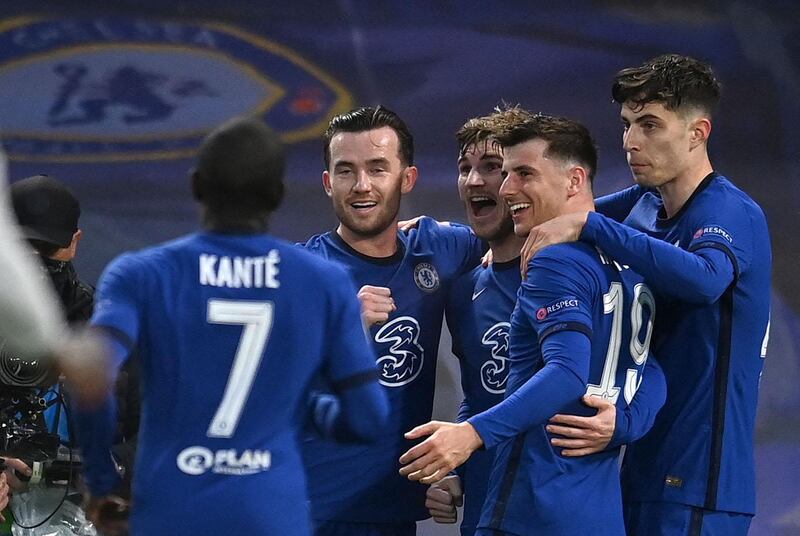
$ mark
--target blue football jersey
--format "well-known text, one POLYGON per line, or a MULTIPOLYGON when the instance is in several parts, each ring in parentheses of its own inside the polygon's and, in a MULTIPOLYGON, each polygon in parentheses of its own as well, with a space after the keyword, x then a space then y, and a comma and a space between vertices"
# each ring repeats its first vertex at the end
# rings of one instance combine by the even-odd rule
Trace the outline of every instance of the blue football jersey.
MULTIPOLYGON (((92 324, 108 331, 117 340, 139 349, 143 403, 133 495, 132 532, 139 535, 272 534, 305 536, 311 534, 305 479, 299 443, 311 377, 320 370, 331 383, 350 383, 375 373, 374 358, 360 323, 360 309, 352 281, 344 269, 285 242, 263 235, 238 235, 200 233, 116 259, 102 275, 92 324)), ((85 453, 89 468, 104 461, 108 454, 89 447, 85 453)), ((109 490, 97 490, 100 482, 89 478, 90 488, 100 495, 109 490)))
MULTIPOLYGON (((655 259, 652 249, 629 247, 624 261, 640 264, 657 299, 659 315, 653 338, 654 353, 660 357, 668 385, 668 399, 649 434, 628 450, 624 473, 626 499, 643 501, 666 500, 716 510, 753 514, 755 509, 754 430, 759 381, 766 350, 769 316, 771 260, 770 238, 764 214, 758 205, 723 176, 713 173, 704 180, 681 210, 671 218, 666 218, 661 198, 656 191, 643 192, 625 222, 629 226, 676 247, 655 259), (676 291, 686 286, 674 284, 670 272, 687 273, 680 266, 680 249, 697 253, 721 251, 733 266, 733 282, 714 303, 699 293, 693 299, 676 298, 676 291), (651 278, 644 270, 660 270, 651 278)), ((596 243, 605 249, 620 241, 613 233, 595 232, 596 243)))
MULTIPOLYGON (((518 259, 502 263, 494 262, 488 269, 480 266, 458 279, 451 289, 446 310, 447 323, 452 339, 452 352, 459 360, 464 398, 459 414, 460 422, 493 406, 503 400, 509 371, 508 358, 510 317, 515 305, 521 278, 518 259)), ((477 525, 485 497, 494 456, 494 449, 483 449, 475 452, 459 471, 465 496, 461 533, 465 536, 473 535, 477 525)))
POLYGON ((385 386, 390 402, 389 430, 383 438, 370 445, 345 445, 310 436, 304 444, 303 454, 308 470, 309 491, 313 517, 318 520, 381 523, 404 523, 426 518, 430 515, 424 505, 427 486, 409 480, 399 475, 399 457, 414 444, 402 438, 405 432, 430 420, 434 394, 436 362, 446 299, 446 291, 455 279, 477 265, 485 248, 468 227, 439 223, 429 218, 422 218, 415 229, 407 233, 398 233, 398 251, 392 258, 378 259, 362 255, 346 244, 336 232, 315 236, 306 243, 307 248, 320 255, 348 266, 357 286, 369 285, 389 287, 397 308, 383 325, 371 326, 370 333, 375 351, 381 384, 385 386))
MULTIPOLYGON (((565 332, 589 339, 585 355, 570 355, 584 374, 568 370, 567 377, 589 380, 585 393, 613 400, 620 412, 633 400, 647 360, 655 313, 654 298, 639 275, 586 244, 576 243, 552 246, 542 251, 531 261, 527 279, 520 288, 517 302, 511 317, 507 398, 525 387, 546 365, 542 350, 548 339, 565 332)), ((619 447, 584 457, 565 458, 550 443, 551 436, 544 428, 551 413, 537 418, 538 424, 498 444, 479 528, 503 531, 518 535, 582 535, 588 533, 613 536, 624 534, 618 466, 619 447)), ((547 411, 579 415, 594 414, 577 398, 547 411)), ((477 418, 471 421, 486 442, 485 421, 479 427, 477 418)), ((549 401, 542 399, 538 406, 547 406, 549 401)))

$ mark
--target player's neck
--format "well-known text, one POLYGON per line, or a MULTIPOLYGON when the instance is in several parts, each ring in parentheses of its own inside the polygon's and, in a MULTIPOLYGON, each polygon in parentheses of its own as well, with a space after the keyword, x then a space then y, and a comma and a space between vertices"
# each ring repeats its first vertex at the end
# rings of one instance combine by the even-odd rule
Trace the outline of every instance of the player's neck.
POLYGON ((661 195, 667 217, 670 218, 677 214, 689 199, 706 176, 713 172, 713 168, 709 160, 706 157, 701 163, 688 169, 683 173, 674 179, 657 188, 661 195))
POLYGON ((338 227, 336 232, 349 246, 359 253, 371 257, 381 258, 390 257, 396 253, 397 249, 397 224, 395 222, 377 235, 362 235, 354 232, 341 224, 338 227))
POLYGON ((237 214, 229 213, 217 213, 206 210, 203 215, 203 228, 208 231, 229 234, 251 234, 266 233, 268 226, 268 217, 262 213, 258 215, 241 213, 237 214))
POLYGON ((492 253, 493 262, 507 262, 519 257, 521 249, 525 242, 525 237, 518 237, 512 231, 508 235, 498 240, 492 240, 488 242, 492 253))

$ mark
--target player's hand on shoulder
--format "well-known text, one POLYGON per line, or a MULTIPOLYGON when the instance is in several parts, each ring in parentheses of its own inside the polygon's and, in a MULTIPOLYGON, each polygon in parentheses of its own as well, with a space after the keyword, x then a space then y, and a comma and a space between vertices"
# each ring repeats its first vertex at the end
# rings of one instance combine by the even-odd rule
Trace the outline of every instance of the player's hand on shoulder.
POLYGON ((595 396, 586 395, 582 398, 585 405, 597 409, 597 414, 590 417, 558 414, 551 418, 546 428, 548 432, 557 436, 551 439, 551 444, 555 447, 562 448, 562 455, 568 457, 575 457, 588 455, 603 451, 609 444, 614 434, 616 423, 616 406, 612 401, 595 396))
POLYGON ((457 475, 450 475, 431 485, 428 489, 426 495, 426 501, 425 505, 435 522, 440 523, 449 524, 456 523, 457 519, 457 507, 463 505, 463 493, 459 476, 457 475))
POLYGON ((493 253, 491 249, 489 249, 483 256, 481 259, 481 263, 482 267, 487 268, 493 263, 493 253))
POLYGON ((130 509, 129 502, 116 496, 110 495, 99 497, 89 497, 85 505, 86 517, 95 525, 99 532, 106 536, 121 536, 127 534, 128 520, 130 509))
POLYGON ((398 229, 402 232, 407 232, 414 229, 418 226, 420 220, 426 216, 422 215, 408 220, 403 220, 398 222, 398 229))
POLYGON ((556 217, 532 228, 521 250, 520 266, 523 279, 527 279, 527 271, 530 260, 544 248, 551 245, 579 240, 580 234, 587 220, 588 212, 575 212, 556 217))
POLYGON ((361 305, 361 314, 364 325, 368 328, 373 325, 385 323, 388 319, 390 313, 394 312, 397 308, 392 297, 390 288, 385 287, 381 287, 366 285, 361 287, 357 295, 361 305))
POLYGON ((429 436, 426 440, 412 448, 402 455, 400 459, 401 467, 400 474, 411 480, 429 484, 439 481, 451 471, 465 462, 473 452, 482 446, 483 442, 474 428, 469 422, 455 423, 432 421, 417 427, 405 434, 405 439, 418 439, 422 437, 429 436))

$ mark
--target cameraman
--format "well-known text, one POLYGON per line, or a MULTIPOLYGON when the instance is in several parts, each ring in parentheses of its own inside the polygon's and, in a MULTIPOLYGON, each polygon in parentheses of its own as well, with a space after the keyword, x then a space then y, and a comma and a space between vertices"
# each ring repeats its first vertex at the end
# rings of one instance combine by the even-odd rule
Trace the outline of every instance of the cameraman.
POLYGON ((90 319, 93 307, 93 288, 79 280, 71 261, 75 258, 82 233, 78 226, 81 206, 70 190, 58 181, 46 175, 38 175, 15 182, 10 188, 12 204, 22 233, 39 255, 61 301, 67 321, 72 325, 85 323, 90 319))
POLYGON ((95 363, 88 362, 79 356, 87 351, 102 352, 103 348, 92 344, 91 338, 79 337, 63 329, 63 316, 52 303, 52 291, 44 286, 35 273, 35 266, 20 244, 20 234, 8 200, 5 155, 0 148, 0 252, 0 272, 4 276, 0 281, 0 335, 11 350, 28 360, 52 359, 63 369, 68 369, 80 375, 78 384, 87 403, 104 395, 105 386, 92 376, 97 367, 95 363))
MULTIPOLYGON (((91 318, 94 301, 94 288, 79 279, 72 263, 83 233, 78 227, 80 212, 79 202, 68 188, 54 178, 44 175, 36 175, 11 184, 11 200, 22 234, 28 241, 42 261, 42 265, 61 303, 64 315, 71 327, 83 325, 91 318)), ((123 393, 125 399, 120 401, 120 434, 122 438, 118 454, 124 466, 130 466, 133 456, 133 437, 138 427, 138 400, 135 373, 122 371, 118 384, 118 392, 123 393)), ((72 441, 68 428, 68 419, 61 415, 61 404, 56 404, 45 412, 45 420, 49 425, 58 427, 50 432, 59 434, 63 440, 72 441)), ((6 464, 24 474, 30 472, 24 463, 15 459, 7 459, 6 464)), ((20 489, 20 482, 8 471, 8 482, 12 490, 20 489)))

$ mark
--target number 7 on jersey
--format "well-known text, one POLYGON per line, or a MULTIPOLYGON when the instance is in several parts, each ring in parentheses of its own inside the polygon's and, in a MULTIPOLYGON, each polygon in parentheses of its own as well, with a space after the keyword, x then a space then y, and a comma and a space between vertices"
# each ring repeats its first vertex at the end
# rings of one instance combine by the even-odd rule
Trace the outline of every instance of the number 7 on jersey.
POLYGON ((208 428, 207 436, 218 438, 232 437, 235 430, 255 379, 273 323, 274 303, 267 301, 237 301, 217 299, 208 300, 207 319, 208 323, 244 326, 235 355, 222 400, 208 428))

